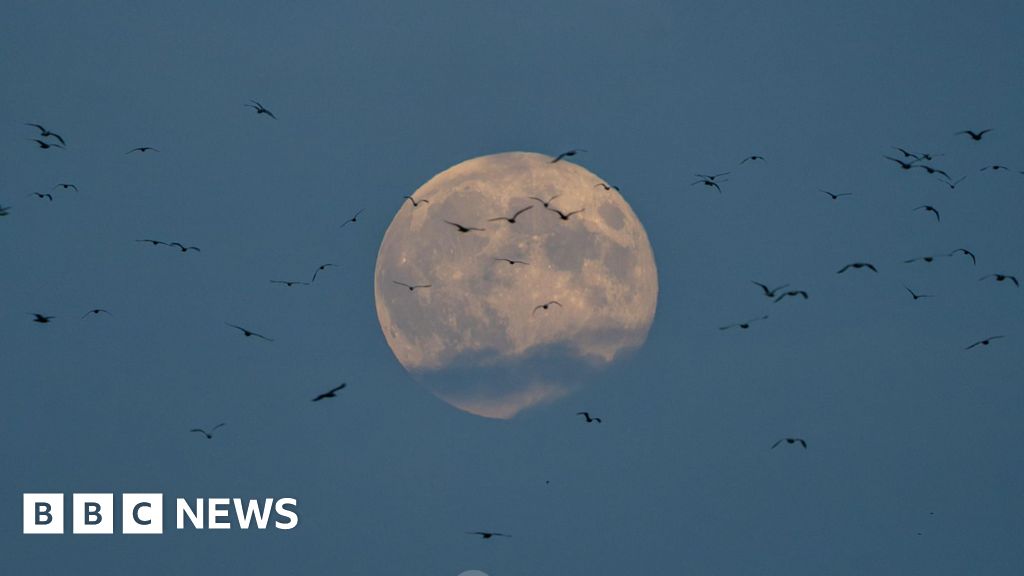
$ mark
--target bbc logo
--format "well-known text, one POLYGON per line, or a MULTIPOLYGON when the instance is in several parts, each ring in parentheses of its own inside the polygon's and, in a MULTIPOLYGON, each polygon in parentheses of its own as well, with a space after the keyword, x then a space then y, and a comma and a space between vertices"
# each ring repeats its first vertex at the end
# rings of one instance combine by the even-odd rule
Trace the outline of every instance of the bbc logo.
MULTIPOLYGON (((121 533, 126 534, 163 534, 163 495, 158 493, 124 493, 121 500, 121 533)), ((114 495, 98 493, 74 493, 72 497, 72 530, 74 534, 114 534, 114 495)), ((23 534, 63 534, 65 522, 63 493, 25 493, 23 497, 23 534)))

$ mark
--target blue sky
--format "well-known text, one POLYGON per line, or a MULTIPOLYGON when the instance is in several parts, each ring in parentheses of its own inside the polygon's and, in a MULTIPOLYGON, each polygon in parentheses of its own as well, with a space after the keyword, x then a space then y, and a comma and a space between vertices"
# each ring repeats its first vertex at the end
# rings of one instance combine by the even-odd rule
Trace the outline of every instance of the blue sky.
POLYGON ((1020 6, 1009 2, 763 3, 461 2, 280 5, 8 2, 0 10, 0 205, 13 207, 0 221, 0 393, 2 545, 6 570, 183 572, 453 574, 476 567, 490 574, 697 573, 717 574, 1016 573, 1021 569, 1023 388, 1021 290, 977 278, 995 271, 1021 275, 1022 174, 979 171, 996 162, 1024 171, 1020 6), (575 147, 588 149, 577 161, 621 189, 650 236, 659 272, 659 307, 645 348, 567 400, 502 423, 457 412, 413 383, 390 353, 373 311, 373 267, 380 239, 403 198, 435 174, 468 158, 515 149, 553 154, 575 147), (291 532, 172 532, 161 537, 45 537, 20 534, 22 492, 163 492, 170 497, 296 497, 301 525, 291 532), (965 181, 954 190, 921 170, 902 171, 886 158, 894 146, 942 154, 933 163, 965 181), (751 280, 806 289, 810 300, 770 303, 751 280), (66 137, 67 150, 39 150, 28 122, 38 122, 66 137), (304 279, 323 262, 342 263, 305 290, 270 285, 270 278, 304 279), (732 170, 721 195, 691 183, 693 173, 732 170), (200 255, 133 242, 151 237, 201 246, 200 255), (903 260, 961 247, 979 255, 908 264, 903 260), (313 405, 308 399, 343 380, 350 384, 338 399, 313 405), (223 323, 239 323, 276 339, 272 344, 243 338, 223 323), (783 435, 806 437, 809 449, 769 449, 783 435), (745 332, 717 327, 763 314, 770 318, 745 332), (880 272, 834 273, 856 260, 872 261, 880 272), (259 99, 279 117, 273 122, 242 106, 259 99), (211 442, 187 431, 228 421, 211 442), (482 541, 464 531, 511 532, 513 539, 482 541), (73 181, 81 191, 54 190, 53 203, 30 196, 73 181), (584 425, 573 414, 582 408, 604 417, 601 425, 584 425), (994 127, 980 143, 954 132, 994 127), (964 346, 997 333, 1007 337, 969 352, 964 346), (927 202, 942 211, 942 222, 913 208, 927 202), (48 326, 32 323, 33 311, 57 316, 48 326), (357 225, 337 227, 359 208, 367 209, 357 225), (141 144, 160 148, 159 154, 124 154, 141 144), (912 302, 903 285, 937 298, 912 302), (817 189, 854 194, 832 202, 817 189), (114 316, 79 319, 98 306, 114 316), (768 162, 736 166, 751 153, 768 162))

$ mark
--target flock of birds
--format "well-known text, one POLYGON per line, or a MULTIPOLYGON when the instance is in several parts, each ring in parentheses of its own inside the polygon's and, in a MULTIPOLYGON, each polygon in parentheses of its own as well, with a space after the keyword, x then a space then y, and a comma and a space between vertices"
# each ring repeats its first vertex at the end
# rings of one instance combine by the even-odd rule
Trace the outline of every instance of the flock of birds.
MULTIPOLYGON (((936 165, 939 154, 912 151, 901 147, 892 147, 899 155, 883 155, 884 159, 891 161, 904 171, 920 170, 935 177, 953 190, 966 179, 966 175, 955 179, 945 170, 936 165)), ((548 198, 528 197, 537 203, 524 206, 507 215, 496 215, 486 221, 515 225, 523 215, 537 207, 558 217, 560 222, 569 222, 572 217, 585 211, 585 206, 569 210, 552 205, 559 196, 548 198)), ((775 286, 752 280, 764 297, 776 304, 786 299, 810 299, 807 290, 791 288, 789 284, 775 286)), ((41 150, 64 150, 69 145, 64 137, 38 123, 25 123, 38 131, 37 137, 31 139, 41 150)), ((722 193, 731 171, 714 173, 697 173, 690 186, 702 186, 722 193)), ((958 248, 950 252, 907 259, 904 263, 932 263, 938 258, 966 257, 977 266, 977 255, 967 248, 958 248)), ((155 247, 169 247, 182 253, 201 252, 200 247, 181 242, 142 238, 135 241, 155 247)), ((271 283, 290 287, 312 285, 321 273, 339 264, 325 263, 316 268, 308 281, 271 279, 271 283)), ((879 267, 871 262, 857 261, 845 264, 834 273, 841 275, 850 272, 879 273, 879 267)), ((443 219, 456 235, 464 235, 487 232, 483 226, 443 219)), ((56 191, 79 191, 76 183, 60 182, 47 192, 32 192, 31 196, 52 202, 56 191)), ((1003 270, 980 276, 979 281, 990 280, 1019 287, 1018 277, 1003 270)), ((767 313, 749 319, 720 326, 720 330, 747 330, 770 317, 767 313)), ((273 342, 272 338, 241 325, 225 322, 226 326, 236 330, 244 337, 273 342)), ((344 382, 312 397, 312 403, 335 398, 348 386, 344 382)), ((771 450, 783 445, 798 446, 806 450, 809 442, 799 437, 783 437, 772 443, 771 450)), ((558 300, 551 299, 533 306, 532 315, 564 307, 558 300)), ((410 292, 432 288, 433 283, 411 283, 394 279, 393 284, 410 292)), ((257 115, 277 120, 276 115, 259 102, 253 100, 243 105, 253 109, 257 115)), ((964 130, 954 134, 968 137, 971 141, 980 142, 992 129, 964 130)), ((1001 334, 986 337, 964 346, 967 351, 1007 337, 1001 334)), ((215 432, 227 424, 222 422, 208 429, 192 428, 189 432, 202 434, 205 439, 212 440, 215 432)), ((936 223, 942 222, 940 212, 935 206, 924 204, 913 209, 934 216, 936 223)), ((553 164, 587 151, 583 149, 571 149, 552 157, 553 164)), ((506 257, 494 257, 494 262, 511 266, 530 265, 527 261, 506 257)), ((54 321, 55 316, 30 311, 33 323, 48 324, 54 321)), ((584 423, 601 423, 602 419, 585 410, 576 413, 584 423)), ((486 539, 511 536, 504 533, 488 531, 466 532, 486 539)), ((753 154, 743 158, 738 166, 768 161, 763 155, 753 154)), ((853 195, 849 192, 839 193, 818 189, 834 202, 853 195)), ((913 301, 935 297, 903 286, 913 301)), ((151 146, 138 146, 128 150, 126 154, 160 152, 151 146)), ((429 200, 404 196, 414 209, 429 204, 429 200)), ((342 223, 341 227, 356 223, 365 210, 360 209, 342 223)), ((86 312, 82 317, 114 314, 103 308, 95 308, 86 312)), ((1011 171, 1008 167, 998 164, 981 167, 980 171, 1011 171)), ((619 187, 598 181, 593 187, 619 191, 619 187)), ((0 205, 0 218, 11 214, 11 207, 0 205)))

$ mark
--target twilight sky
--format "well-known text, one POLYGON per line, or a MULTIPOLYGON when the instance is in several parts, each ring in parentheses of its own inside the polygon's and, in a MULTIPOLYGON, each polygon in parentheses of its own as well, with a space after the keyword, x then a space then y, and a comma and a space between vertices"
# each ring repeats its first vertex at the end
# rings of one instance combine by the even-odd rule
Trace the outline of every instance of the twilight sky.
POLYGON ((1024 276, 1019 216, 1024 210, 1024 74, 1021 6, 1008 2, 715 3, 649 2, 477 2, 274 5, 269 3, 3 3, 0 13, 0 205, 12 208, 0 221, 0 463, 0 564, 6 572, 240 573, 452 574, 475 568, 491 574, 712 574, 1019 573, 1022 567, 1024 383, 1022 290, 981 276, 997 272, 1024 276), (660 278, 657 313, 645 348, 574 395, 507 422, 457 412, 414 383, 389 350, 375 315, 372 277, 379 244, 404 195, 466 158, 508 151, 554 153, 585 147, 574 161, 619 187, 651 239, 660 278), (160 537, 21 535, 21 493, 162 492, 173 497, 297 497, 300 527, 291 531, 169 531, 160 537), (964 181, 953 190, 922 169, 900 170, 893 146, 940 155, 931 164, 964 181), (811 298, 771 303, 751 281, 806 290, 811 298), (66 138, 67 150, 39 150, 36 121, 66 138), (692 183, 694 173, 727 172, 721 194, 692 183), (200 254, 134 242, 143 237, 200 246, 200 254), (910 264, 903 260, 962 248, 978 254, 910 264), (327 261, 315 285, 286 288, 268 280, 306 280, 327 261), (806 437, 810 448, 769 447, 782 436, 806 437), (224 322, 242 325, 275 339, 272 343, 246 338, 224 322), (310 398, 344 380, 339 398, 312 404, 310 398), (53 190, 53 202, 33 197, 61 182, 75 182, 80 191, 53 190), (852 261, 872 261, 880 271, 835 272, 852 261), (276 122, 242 106, 252 98, 274 111, 276 122), (209 441, 188 429, 229 422, 209 441), (511 539, 480 540, 465 531, 510 532, 511 539), (718 327, 769 314, 746 331, 718 327), (954 132, 994 128, 980 143, 954 132), (964 346, 993 334, 1007 337, 966 352, 964 346), (579 409, 602 416, 603 424, 583 424, 579 409), (34 311, 56 316, 48 326, 31 322, 34 311), (904 286, 937 297, 913 301, 904 286), (831 201, 817 189, 854 195, 831 201), (913 208, 934 204, 943 219, 913 208), (145 144, 160 153, 124 154, 145 144), (338 226, 362 207, 358 224, 338 226), (94 307, 114 315, 80 318, 94 307), (737 164, 754 153, 768 161, 737 164), (1013 171, 979 171, 996 163, 1013 171))

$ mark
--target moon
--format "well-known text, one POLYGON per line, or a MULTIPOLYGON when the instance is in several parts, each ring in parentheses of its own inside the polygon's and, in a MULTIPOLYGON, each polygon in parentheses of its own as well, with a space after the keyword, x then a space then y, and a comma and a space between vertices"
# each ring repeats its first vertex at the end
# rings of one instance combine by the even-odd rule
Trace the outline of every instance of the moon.
POLYGON ((654 317, 658 290, 657 271, 651 246, 642 224, 618 191, 580 165, 536 153, 510 152, 469 159, 437 174, 411 195, 419 205, 405 200, 391 222, 380 245, 375 270, 375 299, 378 318, 387 343, 403 367, 435 395, 458 409, 489 418, 508 419, 528 408, 552 402, 578 389, 587 379, 643 345, 654 317), (504 219, 527 207, 512 223, 504 219), (458 226, 482 229, 462 232, 458 226))

